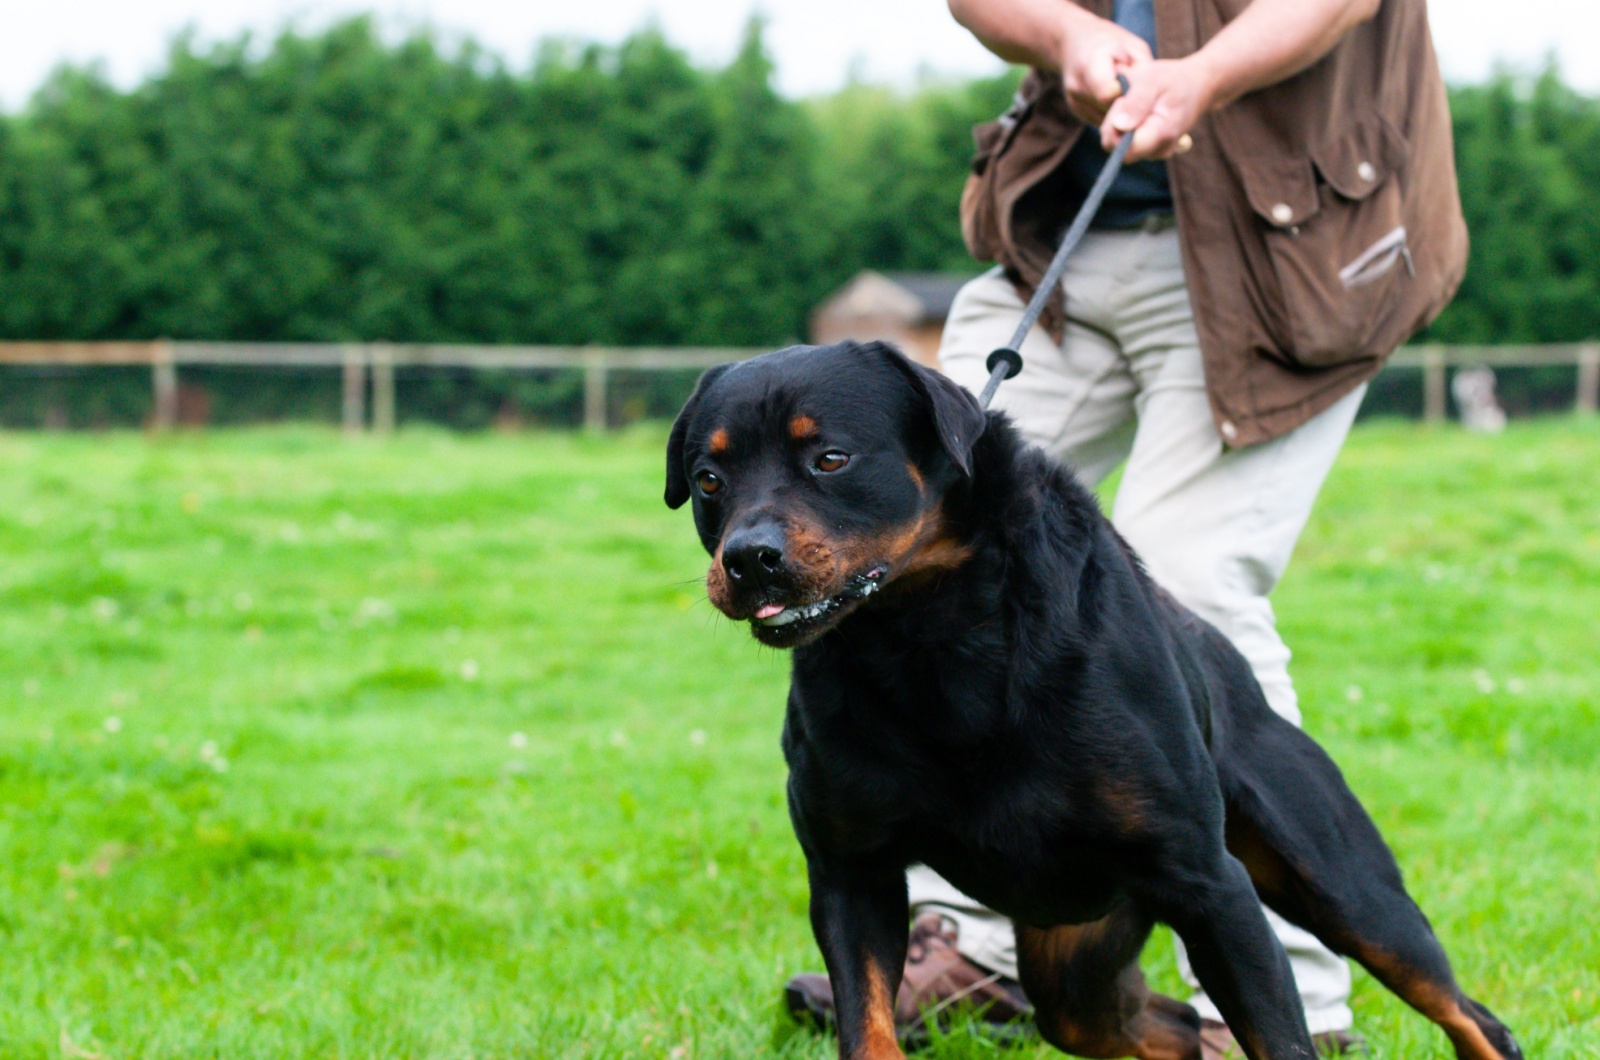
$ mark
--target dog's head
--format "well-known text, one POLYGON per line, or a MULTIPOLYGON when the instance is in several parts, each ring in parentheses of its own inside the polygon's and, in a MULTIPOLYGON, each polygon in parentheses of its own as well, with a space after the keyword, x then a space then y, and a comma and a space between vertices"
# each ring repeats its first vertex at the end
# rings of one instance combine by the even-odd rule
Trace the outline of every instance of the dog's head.
POLYGON ((665 502, 674 509, 693 498, 697 530, 713 560, 707 579, 710 601, 729 618, 750 621, 755 638, 773 647, 798 647, 830 629, 880 588, 909 575, 959 564, 966 556, 964 545, 951 537, 942 501, 949 489, 971 474, 973 449, 986 424, 985 416, 972 394, 883 344, 846 343, 823 347, 794 347, 706 372, 672 428, 667 455, 665 502))

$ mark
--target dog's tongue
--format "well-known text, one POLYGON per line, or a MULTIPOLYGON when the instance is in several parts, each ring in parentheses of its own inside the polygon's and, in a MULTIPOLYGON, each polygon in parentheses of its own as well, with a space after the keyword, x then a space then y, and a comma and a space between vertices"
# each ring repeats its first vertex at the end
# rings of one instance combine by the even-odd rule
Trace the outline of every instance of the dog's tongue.
POLYGON ((756 611, 754 617, 759 620, 770 618, 782 613, 785 609, 784 605, 772 604, 766 604, 756 611))

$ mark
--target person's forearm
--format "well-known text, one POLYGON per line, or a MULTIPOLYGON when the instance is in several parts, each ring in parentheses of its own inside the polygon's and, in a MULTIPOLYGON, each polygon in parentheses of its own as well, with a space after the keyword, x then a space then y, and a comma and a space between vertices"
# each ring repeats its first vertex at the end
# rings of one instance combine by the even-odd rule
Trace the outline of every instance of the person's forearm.
POLYGON ((1067 37, 1076 22, 1095 16, 1067 0, 948 0, 948 6, 954 18, 992 52, 1006 61, 1059 71, 1067 37))
POLYGON ((1333 49, 1350 30, 1375 16, 1381 0, 1255 0, 1238 16, 1191 58, 1206 70, 1211 87, 1211 109, 1219 108, 1250 92, 1280 82, 1311 66, 1333 49))
POLYGON ((954 17, 992 51, 1008 60, 1061 71, 1069 109, 1081 121, 1102 127, 1102 144, 1109 151, 1124 134, 1138 130, 1128 159, 1163 157, 1185 149, 1187 133, 1205 112, 1220 108, 1248 93, 1284 80, 1316 63, 1357 26, 1373 17, 1382 0, 1254 0, 1200 50, 1183 58, 1155 61, 1145 40, 1067 0, 947 0, 954 17), (1124 95, 1118 83, 1124 73, 1132 89, 1124 95))

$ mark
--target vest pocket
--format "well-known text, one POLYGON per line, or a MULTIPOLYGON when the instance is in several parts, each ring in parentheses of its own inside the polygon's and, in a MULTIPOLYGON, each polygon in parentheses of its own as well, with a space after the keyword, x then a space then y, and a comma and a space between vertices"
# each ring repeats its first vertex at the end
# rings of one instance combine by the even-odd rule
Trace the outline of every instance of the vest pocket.
POLYGON ((1374 114, 1299 157, 1254 164, 1246 158, 1239 172, 1260 227, 1282 295, 1285 361, 1300 367, 1319 368, 1390 353, 1370 346, 1392 316, 1405 284, 1414 274, 1397 173, 1406 158, 1405 140, 1382 118, 1374 114))

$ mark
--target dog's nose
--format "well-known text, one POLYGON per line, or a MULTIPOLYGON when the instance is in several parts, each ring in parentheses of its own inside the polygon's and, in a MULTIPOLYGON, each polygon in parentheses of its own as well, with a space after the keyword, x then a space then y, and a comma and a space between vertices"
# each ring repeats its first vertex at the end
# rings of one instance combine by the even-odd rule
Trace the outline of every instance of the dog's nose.
POLYGON ((763 584, 783 569, 785 540, 781 526, 768 523, 737 530, 725 541, 722 556, 722 565, 731 579, 746 584, 763 584))

